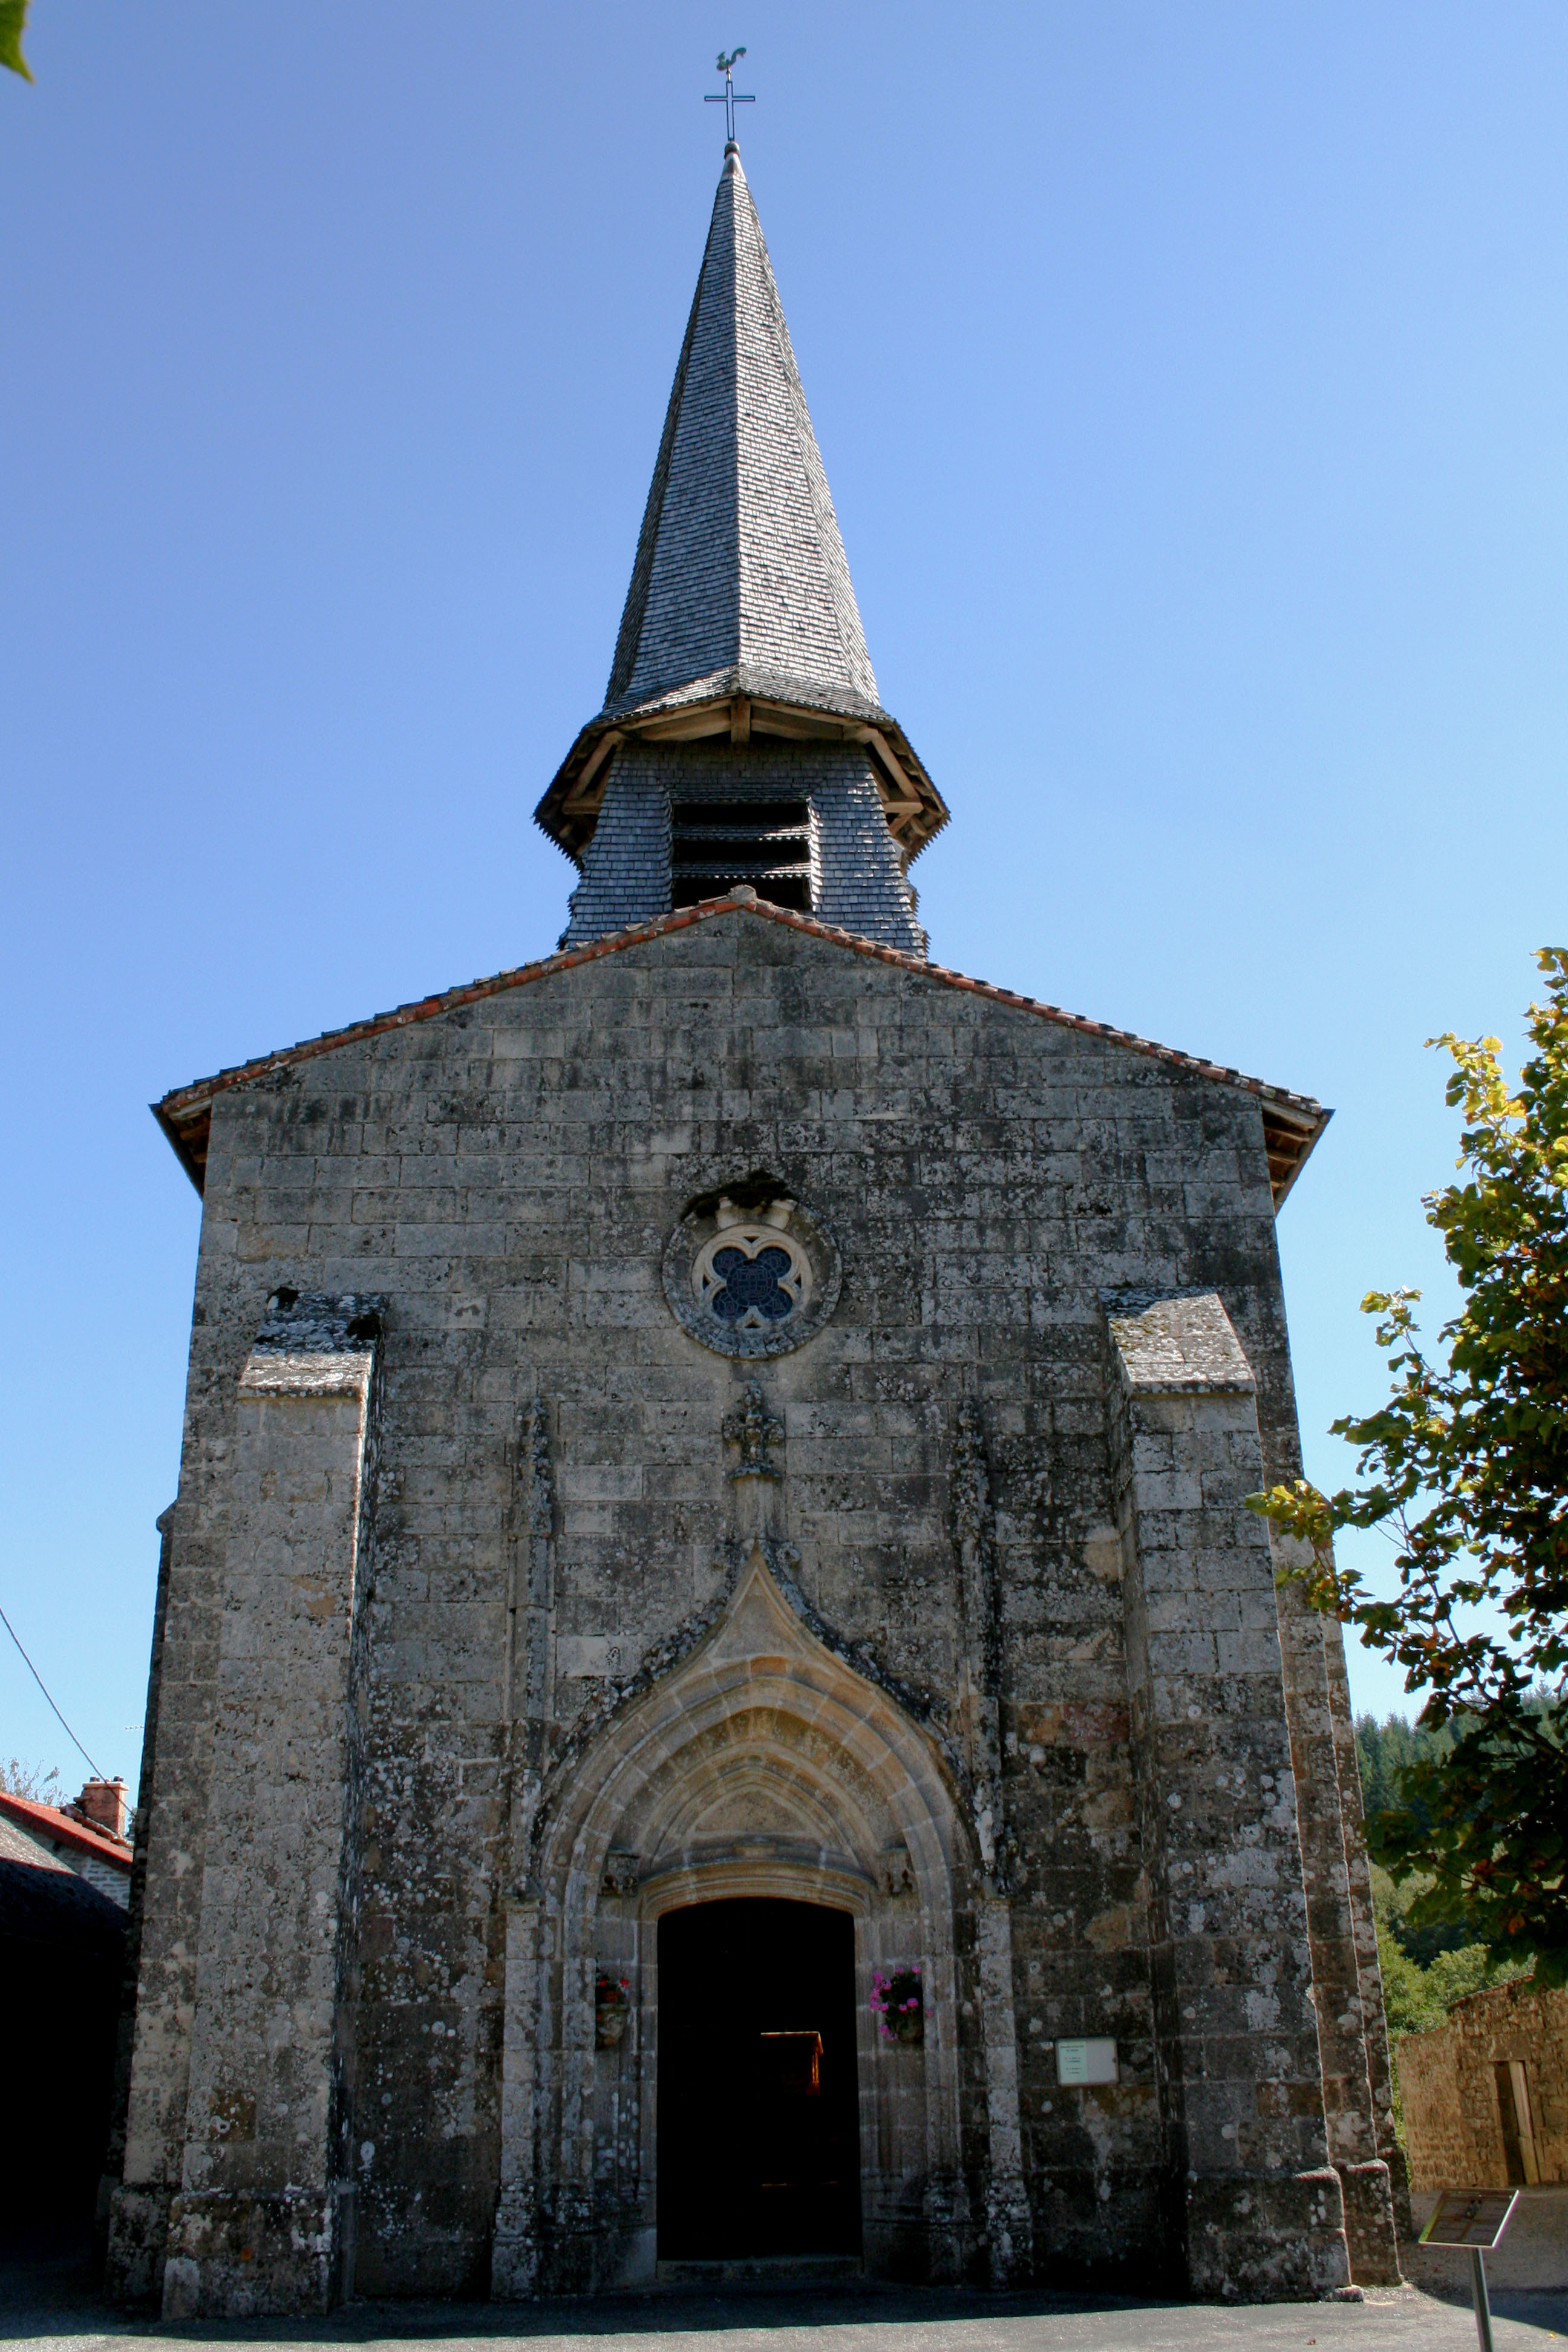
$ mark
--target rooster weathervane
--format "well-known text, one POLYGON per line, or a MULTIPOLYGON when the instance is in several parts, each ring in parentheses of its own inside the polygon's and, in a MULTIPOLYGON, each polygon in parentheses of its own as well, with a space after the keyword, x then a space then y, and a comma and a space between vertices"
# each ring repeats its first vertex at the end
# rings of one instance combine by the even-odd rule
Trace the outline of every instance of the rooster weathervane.
POLYGON ((756 102, 753 95, 736 93, 733 89, 733 68, 746 53, 745 47, 740 47, 731 52, 719 54, 716 69, 725 77, 725 91, 721 94, 707 94, 705 103, 723 104, 726 109, 727 144, 735 144, 734 108, 738 105, 756 102))

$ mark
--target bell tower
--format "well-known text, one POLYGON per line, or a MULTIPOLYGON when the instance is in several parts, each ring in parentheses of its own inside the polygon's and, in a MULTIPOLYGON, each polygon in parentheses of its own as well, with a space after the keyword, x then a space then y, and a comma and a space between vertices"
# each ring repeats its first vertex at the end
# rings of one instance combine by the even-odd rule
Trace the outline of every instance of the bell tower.
POLYGON ((705 252, 664 425, 603 710, 584 729, 536 811, 537 823, 582 868, 562 946, 574 947, 746 886, 761 898, 910 953, 926 950, 907 868, 949 813, 897 721, 881 707, 838 526, 755 206, 733 141, 727 146, 705 252))

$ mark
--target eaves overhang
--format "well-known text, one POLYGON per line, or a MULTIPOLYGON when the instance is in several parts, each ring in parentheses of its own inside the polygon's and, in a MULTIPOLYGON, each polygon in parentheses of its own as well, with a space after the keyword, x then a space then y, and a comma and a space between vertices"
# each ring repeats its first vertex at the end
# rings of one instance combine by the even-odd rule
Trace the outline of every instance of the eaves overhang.
POLYGON ((605 709, 583 729, 534 812, 535 822, 578 866, 595 829, 616 749, 633 737, 661 744, 725 740, 738 746, 760 738, 860 745, 868 753, 886 821, 907 866, 948 822, 949 810, 898 721, 876 703, 850 692, 737 665, 650 698, 605 709))
POLYGON ((198 1192, 203 1192, 213 1106, 221 1094, 319 1056, 538 982, 658 938, 723 918, 745 918, 778 923, 943 987, 963 990, 1003 1007, 1025 1013, 1147 1056, 1185 1075, 1250 1094, 1260 1105, 1275 1209, 1281 1205, 1333 1114, 1313 1099, 1025 995, 994 986, 757 898, 729 895, 670 913, 576 949, 417 1001, 176 1088, 150 1108, 198 1192))
POLYGON ((0 1814, 33 1837, 49 1840, 55 1846, 102 1860, 129 1876, 133 1857, 131 1843, 74 1820, 60 1808, 0 1791, 0 1814))

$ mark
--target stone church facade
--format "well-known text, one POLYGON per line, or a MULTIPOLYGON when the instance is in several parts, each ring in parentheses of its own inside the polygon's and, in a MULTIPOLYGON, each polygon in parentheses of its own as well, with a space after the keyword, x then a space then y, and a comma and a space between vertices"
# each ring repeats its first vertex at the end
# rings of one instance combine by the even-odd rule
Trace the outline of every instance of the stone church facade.
POLYGON ((947 810, 879 691, 754 207, 730 149, 671 399, 605 709, 579 737, 538 814, 582 870, 557 953, 175 1091, 157 1115, 204 1202, 179 1496, 164 1519, 131 1923, 135 1987, 105 2197, 110 2285, 176 2316, 320 2309, 350 2294, 523 2296, 649 2284, 674 2267, 831 2259, 875 2276, 1016 2283, 1088 2277, 1230 2297, 1310 2297, 1394 2276, 1400 2179, 1340 1631, 1277 1590, 1269 1532, 1243 1497, 1300 1465, 1274 1216, 1326 1121, 1312 1101, 945 970, 929 961, 907 869, 947 810))

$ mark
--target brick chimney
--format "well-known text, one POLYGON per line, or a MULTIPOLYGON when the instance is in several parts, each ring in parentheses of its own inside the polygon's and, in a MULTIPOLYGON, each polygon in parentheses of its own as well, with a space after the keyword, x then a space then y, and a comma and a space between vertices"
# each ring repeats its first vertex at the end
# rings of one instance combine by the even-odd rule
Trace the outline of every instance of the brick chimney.
POLYGON ((89 1822, 115 1838, 123 1841, 125 1835, 126 1801, 126 1783, 118 1777, 112 1780, 91 1779, 85 1783, 74 1809, 89 1822))

